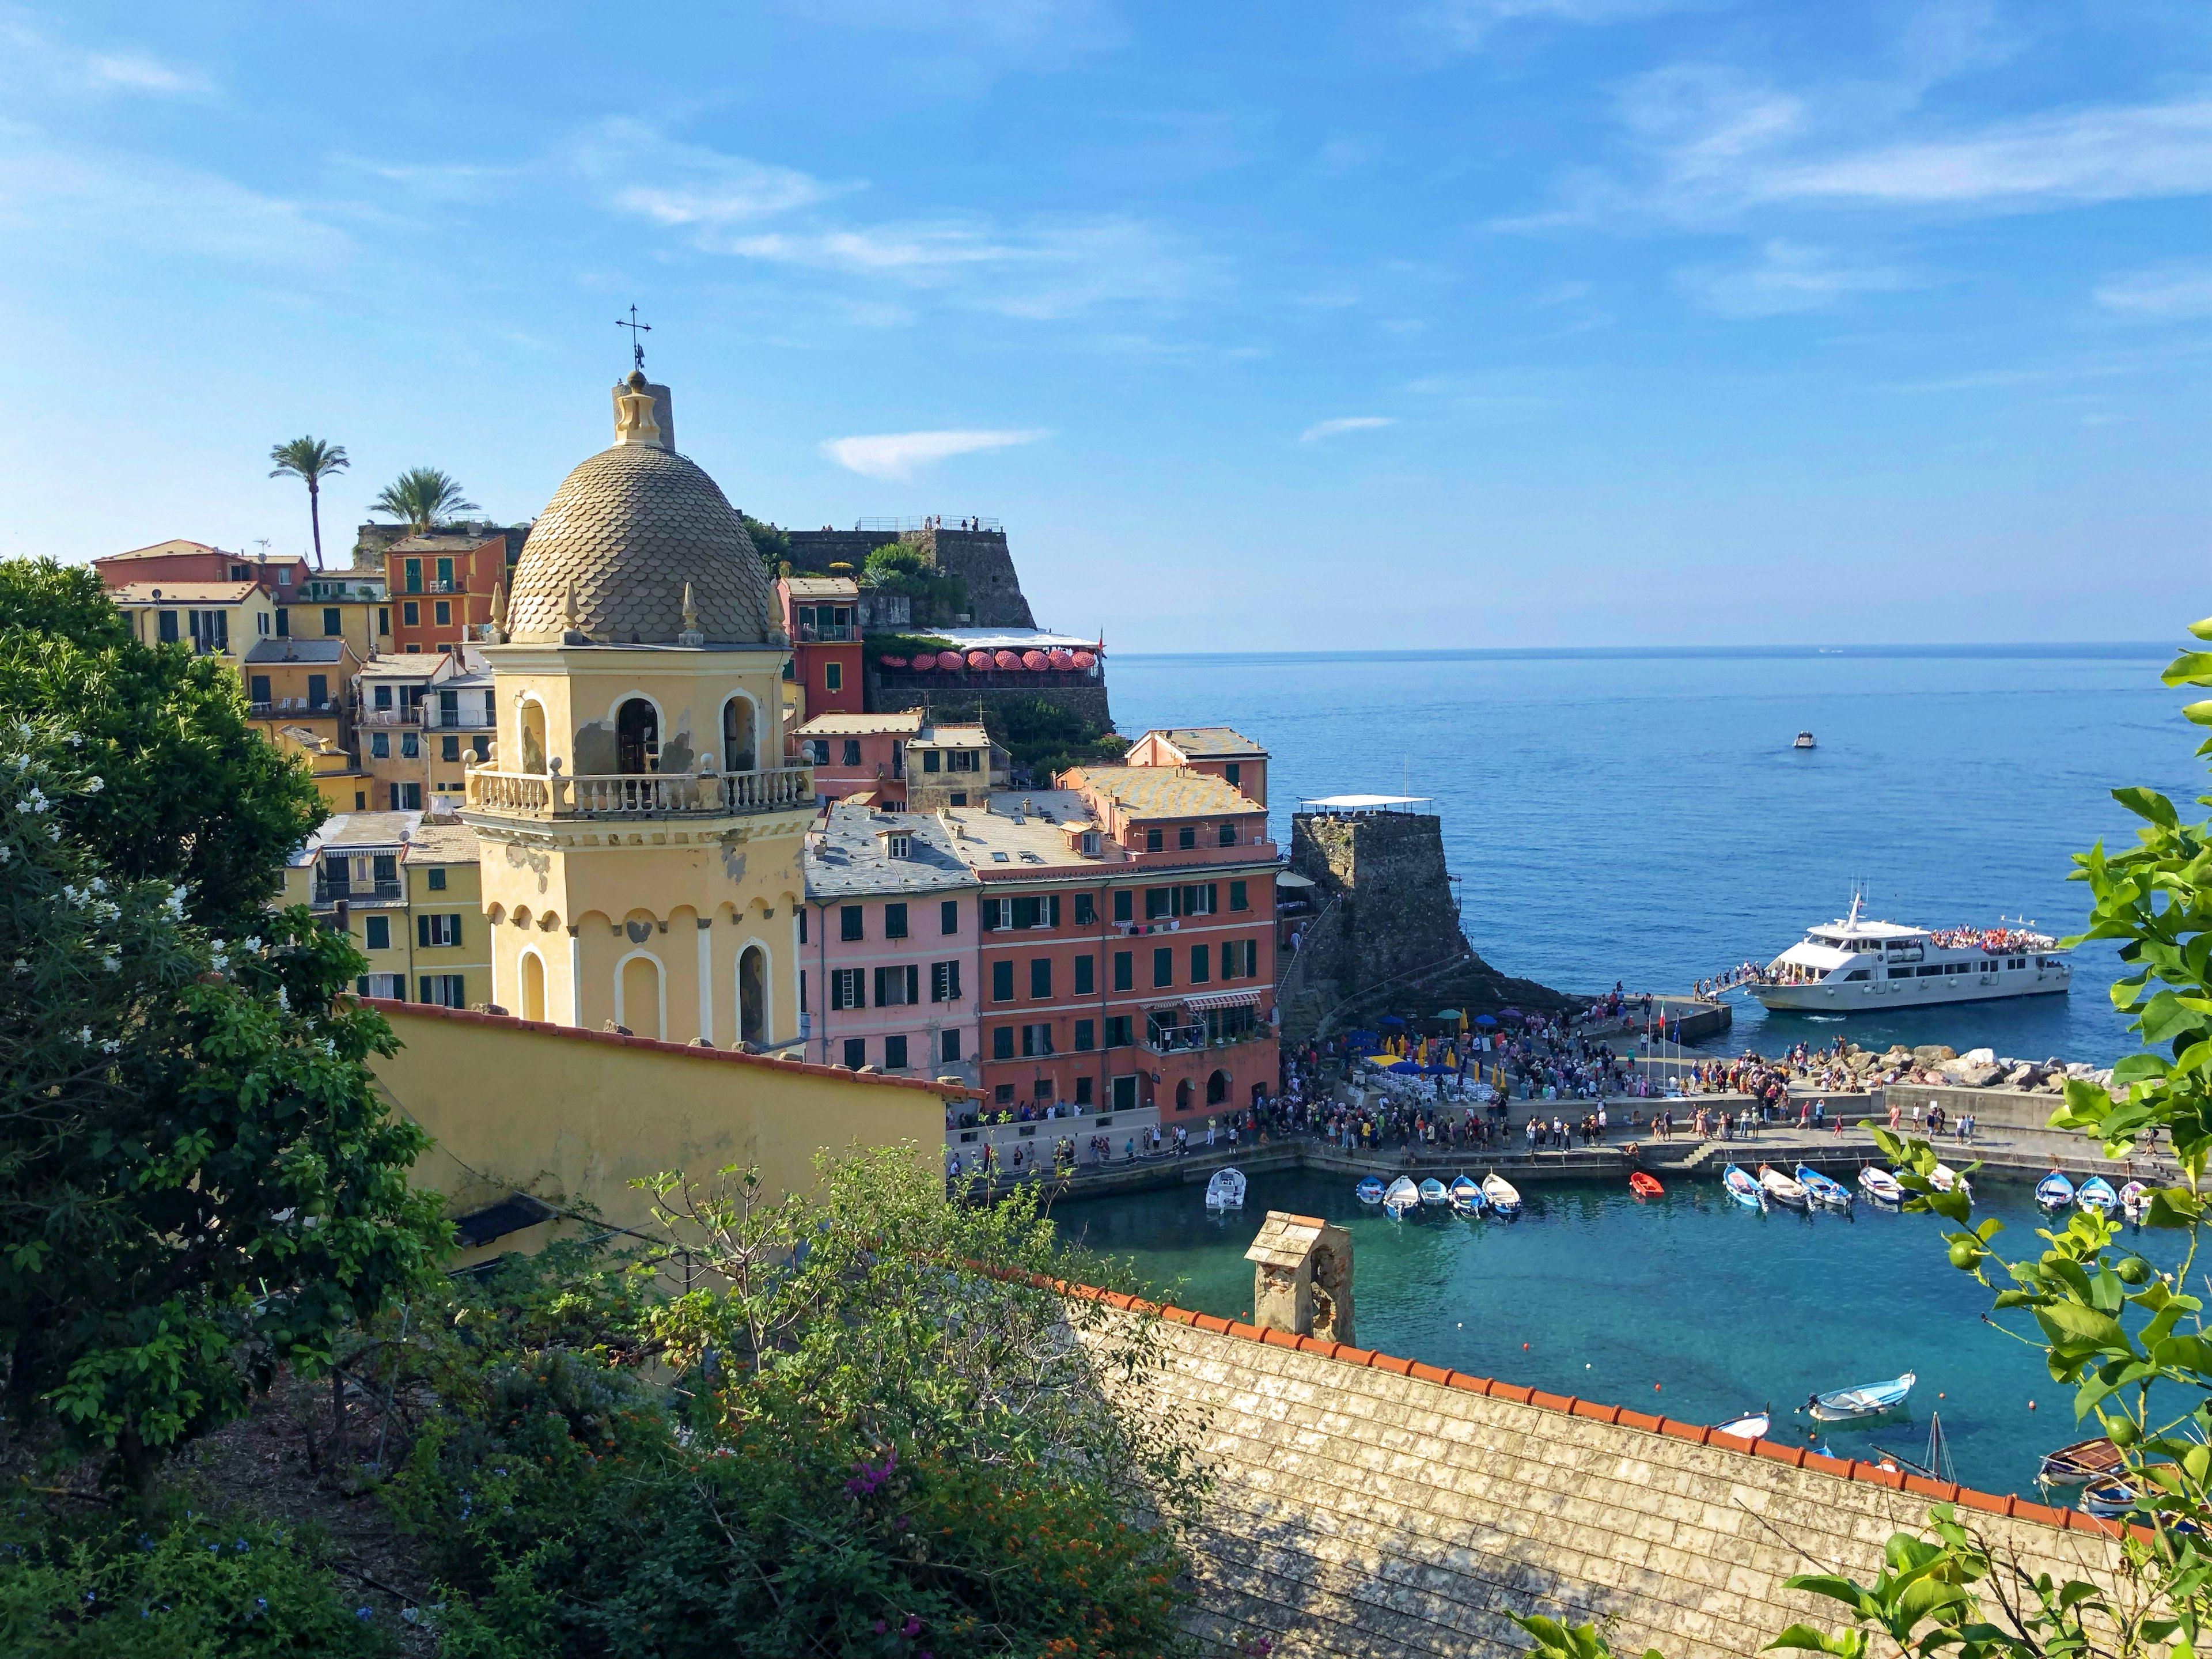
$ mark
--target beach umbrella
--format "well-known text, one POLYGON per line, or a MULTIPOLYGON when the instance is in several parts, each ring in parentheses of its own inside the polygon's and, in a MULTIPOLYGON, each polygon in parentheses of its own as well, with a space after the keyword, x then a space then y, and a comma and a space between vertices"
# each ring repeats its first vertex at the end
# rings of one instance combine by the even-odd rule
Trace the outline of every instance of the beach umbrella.
POLYGON ((1487 1014, 1476 1017, 1474 1024, 1479 1026, 1494 1028, 1498 1023, 1495 1018, 1487 1014))
POLYGON ((1073 653, 1073 660, 1074 667, 1079 670, 1086 671, 1096 665, 1097 659, 1096 655, 1091 652, 1079 650, 1073 653))
POLYGON ((936 659, 938 668, 942 671, 956 671, 961 669, 964 662, 962 655, 957 652, 947 650, 938 653, 936 659))
POLYGON ((1462 1020, 1464 1017, 1461 1010, 1455 1009, 1446 1009, 1440 1012, 1433 1017, 1437 1021, 1456 1022, 1462 1020))
POLYGON ((1045 653, 1032 649, 1023 652, 1020 656, 1021 665, 1026 670, 1032 672, 1042 672, 1048 667, 1048 659, 1045 653))
POLYGON ((1060 672, 1071 672, 1077 666, 1073 654, 1066 649, 1055 647, 1048 654, 1048 660, 1052 669, 1060 672))
POLYGON ((993 665, 993 657, 990 652, 980 649, 968 652, 965 660, 969 668, 979 671, 988 670, 993 665))
POLYGON ((1018 670, 1021 665, 1021 658, 1012 650, 1000 649, 994 654, 991 659, 1000 670, 1018 670))
POLYGON ((879 662, 882 666, 889 668, 901 668, 908 665, 908 660, 905 657, 886 654, 879 657, 879 662))
POLYGON ((936 667, 936 659, 934 653, 924 653, 914 659, 909 665, 916 672, 931 672, 936 667))
POLYGON ((1403 1018, 1394 1014, 1386 1014, 1380 1018, 1379 1024, 1388 1027, 1402 1027, 1406 1023, 1403 1018))

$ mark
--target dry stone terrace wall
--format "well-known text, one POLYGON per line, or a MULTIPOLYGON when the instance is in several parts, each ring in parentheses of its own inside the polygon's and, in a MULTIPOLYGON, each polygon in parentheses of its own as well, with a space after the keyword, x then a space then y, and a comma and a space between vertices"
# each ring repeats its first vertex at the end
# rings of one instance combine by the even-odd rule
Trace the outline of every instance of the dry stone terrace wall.
POLYGON ((1216 1480, 1195 1551, 1200 1632, 1227 1650, 1264 1633, 1279 1656, 1520 1656, 1528 1645, 1507 1609, 1613 1620, 1617 1652, 1657 1646, 1671 1659, 1752 1655, 1795 1620, 1833 1624, 1833 1605, 1781 1588, 1793 1572, 1838 1570, 1869 1579, 1891 1532, 1920 1527, 1932 1502, 1954 1500, 1994 1546, 2055 1575, 2108 1580, 2117 1555, 2108 1522, 1809 1455, 1802 1449, 1717 1439, 1710 1430, 1170 1309, 1171 1361, 1135 1403, 1188 1411, 1216 1480))

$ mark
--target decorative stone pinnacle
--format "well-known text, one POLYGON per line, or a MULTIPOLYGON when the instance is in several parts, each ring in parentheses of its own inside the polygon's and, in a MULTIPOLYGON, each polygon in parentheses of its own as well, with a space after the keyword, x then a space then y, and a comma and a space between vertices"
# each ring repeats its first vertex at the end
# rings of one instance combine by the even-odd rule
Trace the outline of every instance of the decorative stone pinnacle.
POLYGON ((703 632, 700 629, 691 584, 687 580, 684 586, 681 608, 684 628, 678 637, 678 644, 688 647, 700 647, 705 643, 703 632))
POLYGON ((567 586, 564 595, 563 608, 564 631, 562 643, 570 645, 587 643, 587 637, 580 629, 580 615, 574 584, 572 580, 567 586))

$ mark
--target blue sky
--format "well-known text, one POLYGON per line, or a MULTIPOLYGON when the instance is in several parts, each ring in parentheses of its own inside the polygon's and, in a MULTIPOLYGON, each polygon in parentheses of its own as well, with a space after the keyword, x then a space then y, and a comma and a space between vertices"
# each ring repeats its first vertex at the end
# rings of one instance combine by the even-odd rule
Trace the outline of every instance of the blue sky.
POLYGON ((446 466, 491 514, 525 518, 608 433, 606 386, 628 366, 615 316, 634 301, 651 324, 649 368, 675 387, 679 441, 747 512, 798 526, 931 512, 1003 518, 1042 620, 1137 649, 2159 638, 2206 611, 2212 301, 2212 13, 2202 5, 1433 0, 1344 5, 1121 5, 1095 0, 809 0, 749 5, 76 3, 0 9, 0 341, 16 403, 0 551, 80 559, 170 536, 304 549, 301 492, 265 477, 270 443, 307 431, 346 444, 356 466, 328 495, 340 545, 375 489, 408 465, 446 466))

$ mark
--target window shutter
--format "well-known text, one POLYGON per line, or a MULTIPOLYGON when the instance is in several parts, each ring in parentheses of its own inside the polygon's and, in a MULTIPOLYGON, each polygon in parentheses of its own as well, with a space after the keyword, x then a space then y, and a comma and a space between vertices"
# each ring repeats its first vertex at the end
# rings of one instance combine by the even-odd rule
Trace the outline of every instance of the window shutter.
POLYGON ((1056 929, 1061 924, 1061 898, 1059 894, 1049 895, 1048 900, 1048 926, 1056 929))
POLYGON ((425 915, 417 918, 418 946, 427 947, 430 945, 431 938, 430 924, 431 919, 425 915))
POLYGON ((915 965, 906 965, 903 969, 904 980, 904 1002, 908 1005, 918 1004, 918 967, 915 965))
POLYGON ((887 976, 888 969, 879 966, 874 970, 875 982, 875 1005, 879 1007, 886 1005, 887 976))
POLYGON ((947 1000, 957 1001, 962 998, 960 963, 956 960, 945 964, 949 971, 950 988, 947 1000))

